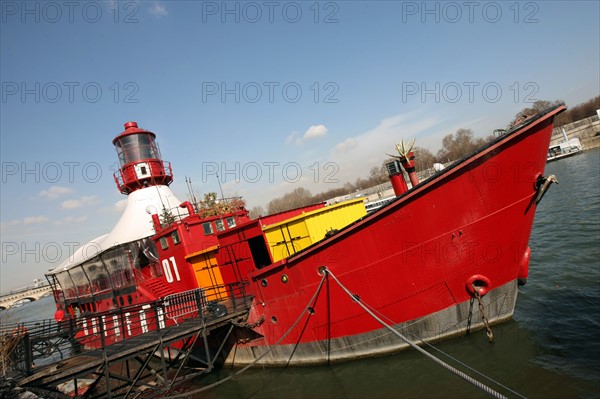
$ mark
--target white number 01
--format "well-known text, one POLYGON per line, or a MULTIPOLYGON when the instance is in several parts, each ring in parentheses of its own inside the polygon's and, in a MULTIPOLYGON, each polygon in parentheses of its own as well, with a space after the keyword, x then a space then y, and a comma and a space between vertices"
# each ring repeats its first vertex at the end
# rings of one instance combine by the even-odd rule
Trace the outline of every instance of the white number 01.
POLYGON ((164 271, 165 277, 168 283, 172 283, 174 281, 173 274, 178 282, 179 280, 180 282, 180 277, 176 263, 175 259, 172 255, 169 259, 164 259, 162 262, 163 269, 164 271), (172 265, 173 271, 172 273, 171 269, 171 265, 172 265))

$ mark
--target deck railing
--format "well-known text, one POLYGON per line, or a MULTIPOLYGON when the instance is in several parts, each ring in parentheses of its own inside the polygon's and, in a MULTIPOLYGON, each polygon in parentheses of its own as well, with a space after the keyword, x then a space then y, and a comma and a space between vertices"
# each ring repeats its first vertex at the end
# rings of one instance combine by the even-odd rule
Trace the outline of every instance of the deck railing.
POLYGON ((48 364, 77 353, 105 348, 109 346, 149 332, 166 329, 191 319, 212 320, 247 308, 252 297, 246 293, 246 284, 242 283, 210 288, 226 289, 229 295, 221 301, 207 301, 204 289, 197 289, 168 296, 159 300, 115 309, 106 312, 86 313, 58 322, 52 319, 20 323, 0 324, 0 342, 4 348, 1 361, 6 365, 10 364, 12 369, 30 375, 35 365, 48 364))

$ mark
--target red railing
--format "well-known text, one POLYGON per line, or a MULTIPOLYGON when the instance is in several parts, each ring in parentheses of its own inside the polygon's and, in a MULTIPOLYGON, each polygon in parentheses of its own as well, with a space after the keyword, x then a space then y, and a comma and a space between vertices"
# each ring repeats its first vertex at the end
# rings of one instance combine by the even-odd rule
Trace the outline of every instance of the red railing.
POLYGON ((171 183, 173 179, 173 174, 170 162, 154 159, 147 159, 126 164, 113 174, 114 178, 120 192, 127 194, 138 188, 144 187, 145 182, 151 182, 157 184, 163 184, 167 185, 171 183), (142 176, 138 176, 138 173, 135 167, 143 164, 149 168, 142 176))

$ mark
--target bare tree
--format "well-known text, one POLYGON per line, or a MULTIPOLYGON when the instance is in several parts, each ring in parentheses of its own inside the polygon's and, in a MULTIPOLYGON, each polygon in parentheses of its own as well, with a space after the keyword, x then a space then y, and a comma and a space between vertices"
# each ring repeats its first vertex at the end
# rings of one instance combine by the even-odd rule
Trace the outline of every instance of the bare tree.
POLYGON ((385 164, 379 167, 375 166, 373 166, 370 170, 370 172, 368 180, 369 180, 371 186, 380 184, 384 183, 388 180, 387 171, 385 167, 385 164))
POLYGON ((564 101, 560 100, 551 101, 543 100, 538 100, 529 107, 524 108, 516 114, 514 120, 509 124, 509 128, 518 125, 528 119, 544 111, 549 108, 557 105, 564 104, 564 101))
POLYGON ((251 208, 249 212, 249 215, 251 219, 255 219, 261 216, 267 215, 265 210, 262 206, 258 205, 251 208))
POLYGON ((436 161, 436 158, 431 151, 425 148, 419 147, 418 146, 413 148, 413 153, 414 151, 415 157, 416 169, 419 171, 427 169, 433 166, 436 161))
POLYGON ((354 191, 354 189, 353 189, 349 191, 348 190, 346 186, 342 187, 340 187, 328 190, 324 192, 315 195, 312 202, 316 204, 317 203, 325 201, 329 199, 345 195, 350 193, 354 191))
POLYGON ((302 187, 298 187, 292 191, 283 195, 282 197, 276 198, 270 201, 267 206, 268 213, 271 214, 288 210, 304 206, 309 205, 314 202, 312 195, 309 190, 302 187))
POLYGON ((573 107, 558 115, 556 119, 556 126, 561 126, 586 118, 596 115, 597 110, 600 109, 600 95, 585 102, 579 104, 573 107))
POLYGON ((464 129, 460 128, 455 134, 446 135, 442 140, 442 149, 439 150, 436 156, 438 161, 444 163, 444 162, 453 161, 464 157, 475 151, 476 149, 485 144, 486 140, 481 138, 474 139, 472 130, 468 129, 464 129))

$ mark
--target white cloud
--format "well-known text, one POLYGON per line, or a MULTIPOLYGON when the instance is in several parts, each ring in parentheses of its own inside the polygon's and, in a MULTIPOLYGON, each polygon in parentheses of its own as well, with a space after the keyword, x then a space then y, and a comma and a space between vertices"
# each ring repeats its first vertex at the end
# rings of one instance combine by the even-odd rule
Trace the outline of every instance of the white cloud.
POLYGON ((77 217, 69 216, 62 220, 58 220, 54 222, 57 225, 69 224, 82 223, 86 221, 87 220, 87 216, 83 216, 77 217))
POLYGON ((31 231, 37 229, 36 225, 44 223, 49 220, 47 217, 39 215, 41 216, 36 216, 26 217, 22 219, 17 219, 0 223, 0 231, 2 234, 2 236, 14 235, 18 235, 21 231, 31 231))
POLYGON ((295 131, 293 131, 286 139, 285 144, 288 145, 298 141, 296 140, 300 140, 298 133, 295 131))
POLYGON ((19 220, 11 220, 13 221, 3 222, 2 223, 2 227, 6 227, 7 228, 11 226, 15 226, 21 224, 21 221, 19 220))
POLYGON ((419 139, 419 135, 424 135, 427 130, 440 124, 436 117, 422 118, 417 115, 401 114, 384 119, 374 128, 356 136, 346 138, 334 146, 330 153, 329 161, 336 163, 339 172, 336 176, 340 182, 353 181, 358 177, 365 177, 372 166, 379 166, 387 157, 386 153, 394 153, 394 144, 404 138, 406 140, 417 136, 416 146, 427 147, 425 138, 419 139))
POLYGON ((73 192, 73 189, 61 186, 51 186, 50 188, 46 190, 42 190, 38 195, 41 197, 48 199, 56 199, 60 197, 73 192))
POLYGON ((358 146, 358 140, 357 140, 353 138, 347 138, 347 139, 340 143, 339 143, 334 147, 333 152, 339 154, 344 153, 358 146))
POLYGON ((293 143, 299 145, 308 140, 311 140, 326 135, 328 131, 327 127, 321 124, 322 125, 313 125, 308 128, 305 132, 301 138, 295 130, 287 137, 286 141, 286 145, 293 143))
POLYGON ((43 216, 33 216, 31 217, 25 217, 23 220, 23 224, 27 225, 34 224, 38 224, 47 222, 49 220, 47 217, 43 216))
POLYGON ((67 209, 72 209, 94 204, 100 201, 98 199, 96 196, 92 195, 93 196, 83 196, 79 199, 77 199, 67 200, 62 203, 62 208, 67 209))
POLYGON ((308 140, 323 136, 328 132, 328 130, 325 126, 321 124, 322 125, 312 125, 305 133, 303 137, 303 140, 308 140))
POLYGON ((107 214, 119 214, 123 213, 123 212, 127 206, 128 199, 122 199, 107 205, 107 206, 102 207, 98 207, 97 211, 98 213, 107 214))
MULTIPOLYGON (((337 144, 333 145, 326 154, 318 153, 313 154, 311 161, 300 162, 302 167, 302 177, 298 180, 289 177, 283 181, 263 187, 260 195, 255 195, 252 188, 246 197, 251 205, 259 204, 266 206, 269 199, 277 197, 300 186, 307 188, 314 194, 342 185, 346 182, 353 182, 359 177, 367 177, 372 166, 380 166, 387 157, 386 153, 394 153, 394 144, 402 139, 406 140, 417 137, 416 145, 427 149, 432 141, 439 141, 439 135, 448 133, 449 125, 442 123, 440 115, 426 117, 420 112, 402 114, 383 119, 373 128, 349 137, 342 137, 337 144)), ((301 142, 304 138, 294 131, 287 139, 287 143, 301 142)), ((308 129, 309 135, 317 133, 323 134, 324 129, 308 129)))
POLYGON ((162 17, 168 15, 168 10, 167 10, 165 5, 160 3, 159 1, 154 1, 149 11, 153 16, 158 17, 162 17))

